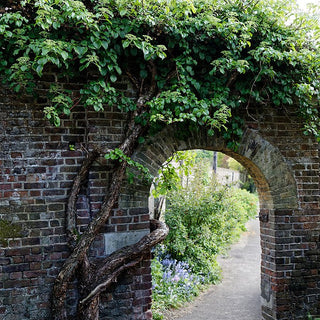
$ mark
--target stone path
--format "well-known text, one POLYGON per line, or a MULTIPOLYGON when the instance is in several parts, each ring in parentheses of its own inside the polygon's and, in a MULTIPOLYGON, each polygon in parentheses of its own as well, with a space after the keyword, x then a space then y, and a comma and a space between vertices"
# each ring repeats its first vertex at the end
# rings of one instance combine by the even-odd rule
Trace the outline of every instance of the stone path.
POLYGON ((260 257, 261 253, 260 244, 259 223, 258 219, 248 222, 248 231, 243 234, 239 242, 233 246, 229 252, 227 257, 221 257, 219 261, 223 271, 223 279, 221 283, 212 287, 198 298, 186 308, 177 310, 166 319, 187 320, 261 320, 260 301, 260 257))

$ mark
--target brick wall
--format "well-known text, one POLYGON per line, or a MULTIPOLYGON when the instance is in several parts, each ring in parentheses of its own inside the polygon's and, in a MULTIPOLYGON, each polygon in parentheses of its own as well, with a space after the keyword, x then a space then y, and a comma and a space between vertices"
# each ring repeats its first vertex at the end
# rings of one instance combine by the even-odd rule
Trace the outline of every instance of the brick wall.
MULTIPOLYGON (((44 82, 39 85, 39 97, 17 97, 4 88, 0 88, 0 219, 8 220, 20 228, 19 234, 3 242, 0 252, 0 319, 13 320, 40 319, 50 319, 50 295, 53 282, 64 260, 69 255, 64 230, 65 203, 74 177, 88 149, 94 144, 112 147, 120 141, 124 128, 125 115, 112 108, 100 114, 80 109, 74 111, 70 119, 65 119, 61 128, 54 128, 44 121, 41 109, 46 103, 45 93, 49 83, 44 82), (70 151, 70 145, 75 146, 75 150, 70 151)), ((256 183, 260 199, 262 263, 261 278, 263 319, 305 319, 307 312, 320 315, 320 280, 318 272, 320 265, 319 239, 320 235, 319 182, 319 143, 301 133, 301 126, 294 116, 287 117, 285 112, 278 112, 270 108, 257 112, 249 110, 255 121, 248 117, 238 152, 230 151, 221 137, 208 137, 203 130, 188 133, 185 139, 178 138, 174 127, 167 128, 156 136, 149 139, 135 154, 135 158, 150 168, 153 173, 174 151, 198 148, 220 151, 232 156, 246 167, 256 183)), ((151 283, 149 258, 138 267, 132 270, 119 279, 118 285, 105 293, 102 300, 101 319, 151 319, 150 304, 151 283)), ((149 229, 147 202, 149 186, 137 184, 124 187, 119 202, 103 232, 111 234, 149 229)), ((108 189, 111 167, 104 159, 99 159, 91 171, 87 182, 81 191, 78 203, 78 223, 81 231, 83 227, 99 209, 104 194, 108 189)), ((100 256, 105 254, 105 237, 101 234, 91 248, 91 255, 100 256)), ((70 309, 74 309, 77 298, 70 289, 69 301, 70 309)), ((66 87, 73 89, 76 97, 79 86, 66 83, 66 87)), ((124 82, 119 84, 126 90, 131 91, 124 82)))
MULTIPOLYGON (((55 128, 43 119, 42 105, 46 103, 45 93, 49 83, 41 83, 38 98, 28 97, 17 97, 4 88, 0 89, 0 220, 10 222, 20 230, 14 237, 3 241, 0 251, 0 319, 12 320, 43 319, 50 319, 50 298, 53 282, 64 261, 69 255, 65 234, 65 206, 73 179, 79 168, 88 149, 93 145, 113 147, 120 141, 123 132, 125 115, 112 108, 100 114, 79 109, 74 111, 70 119, 65 119, 61 128, 55 128), (76 149, 71 151, 71 144, 76 149)), ((103 309, 101 319, 123 319, 122 310, 127 309, 132 319, 149 319, 151 281, 150 276, 150 261, 146 260, 121 281, 114 294, 107 294, 103 304, 106 310, 110 310, 115 304, 120 312, 117 316, 114 310, 109 317, 103 309), (132 292, 128 298, 122 296, 124 291, 132 292)), ((149 231, 149 216, 146 200, 142 201, 141 195, 132 189, 124 187, 119 203, 121 210, 115 209, 103 232, 125 232, 137 230, 149 231)), ((111 167, 102 157, 94 165, 89 175, 86 185, 82 188, 77 205, 78 209, 78 223, 80 232, 99 209, 104 195, 107 190, 111 167)), ((91 254, 97 256, 105 255, 104 238, 102 234, 91 247, 91 254)), ((73 311, 77 299, 70 288, 68 303, 73 311)), ((140 190, 147 190, 145 186, 140 190)))
POLYGON ((208 137, 203 131, 189 132, 186 139, 180 140, 174 128, 168 128, 158 135, 150 140, 147 146, 143 146, 136 155, 137 159, 141 159, 151 168, 155 168, 174 151, 199 148, 220 151, 233 157, 247 168, 250 174, 254 179, 259 193, 260 207, 262 259, 261 273, 262 319, 275 319, 279 320, 296 319, 306 319, 307 314, 320 314, 320 279, 319 275, 320 265, 320 228, 319 189, 320 185, 319 174, 319 145, 314 138, 302 135, 302 127, 295 115, 288 116, 289 110, 285 112, 275 110, 270 107, 263 110, 250 110, 250 117, 244 116, 247 121, 244 129, 244 133, 237 152, 228 149, 220 136, 208 137))

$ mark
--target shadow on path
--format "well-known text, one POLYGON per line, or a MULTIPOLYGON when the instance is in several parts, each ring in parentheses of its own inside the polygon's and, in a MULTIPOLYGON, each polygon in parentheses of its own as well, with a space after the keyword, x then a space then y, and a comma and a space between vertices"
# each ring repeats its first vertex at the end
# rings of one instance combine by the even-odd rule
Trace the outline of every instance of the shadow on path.
POLYGON ((183 320, 261 320, 260 291, 260 261, 261 253, 260 244, 259 221, 256 219, 251 221, 247 225, 248 231, 243 234, 238 243, 234 244, 226 257, 220 257, 218 260, 222 268, 223 279, 221 283, 212 287, 187 307, 176 311, 170 315, 170 319, 183 320))

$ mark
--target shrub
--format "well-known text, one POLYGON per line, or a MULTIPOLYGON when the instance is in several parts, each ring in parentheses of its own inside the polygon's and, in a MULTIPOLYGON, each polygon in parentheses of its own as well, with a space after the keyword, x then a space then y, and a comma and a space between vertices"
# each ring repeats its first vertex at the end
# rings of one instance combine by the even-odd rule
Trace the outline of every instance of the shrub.
POLYGON ((194 273, 205 276, 210 283, 217 279, 217 265, 215 260, 215 256, 240 235, 241 231, 245 231, 245 224, 248 219, 256 214, 256 196, 250 194, 246 191, 219 185, 214 179, 208 184, 199 183, 195 182, 179 191, 171 193, 168 199, 169 205, 165 215, 165 220, 170 229, 169 235, 165 241, 166 247, 170 255, 175 259, 186 262, 191 266, 194 273))
POLYGON ((153 292, 155 319, 161 319, 161 310, 173 307, 177 307, 196 296, 205 285, 217 282, 220 277, 220 269, 216 260, 217 255, 224 251, 230 244, 236 240, 245 229, 245 223, 257 214, 257 196, 244 190, 218 184, 214 177, 210 179, 202 173, 202 169, 196 168, 190 184, 173 191, 167 196, 168 204, 165 214, 165 220, 170 229, 169 234, 162 246, 158 246, 154 251, 155 257, 152 262, 153 292))

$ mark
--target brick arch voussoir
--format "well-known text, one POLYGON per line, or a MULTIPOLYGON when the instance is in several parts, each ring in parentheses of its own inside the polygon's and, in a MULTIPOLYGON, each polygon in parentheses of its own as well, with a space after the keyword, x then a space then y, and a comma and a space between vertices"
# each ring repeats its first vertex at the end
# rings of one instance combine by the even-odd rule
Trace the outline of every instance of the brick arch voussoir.
POLYGON ((208 136, 205 130, 191 131, 186 134, 181 135, 174 126, 169 126, 151 138, 143 145, 138 149, 134 156, 135 159, 148 167, 152 174, 156 175, 159 168, 173 153, 180 150, 203 149, 222 152, 232 157, 243 165, 248 171, 254 180, 259 193, 260 205, 261 209, 269 210, 286 209, 297 209, 298 205, 297 188, 293 173, 288 164, 283 157, 279 149, 266 140, 256 130, 247 129, 244 133, 240 142, 239 148, 236 152, 228 148, 224 139, 220 136, 208 136))

